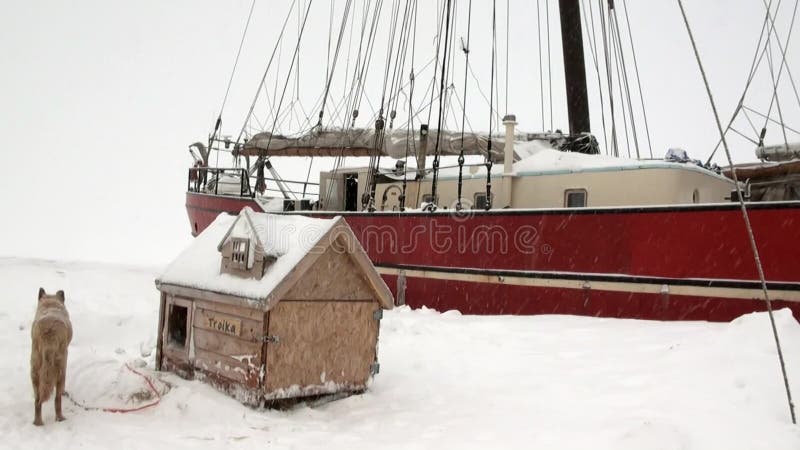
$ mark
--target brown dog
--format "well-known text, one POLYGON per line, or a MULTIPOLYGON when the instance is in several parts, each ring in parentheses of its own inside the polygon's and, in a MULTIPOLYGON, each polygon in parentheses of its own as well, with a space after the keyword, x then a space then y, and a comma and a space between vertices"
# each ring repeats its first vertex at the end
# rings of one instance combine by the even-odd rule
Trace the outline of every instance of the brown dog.
POLYGON ((54 388, 57 392, 54 400, 55 406, 56 421, 66 420, 62 413, 61 402, 65 384, 68 346, 72 338, 72 329, 68 314, 64 304, 65 300, 64 292, 60 290, 54 295, 48 295, 41 287, 38 296, 38 306, 31 330, 32 341, 31 362, 31 376, 35 398, 35 414, 34 425, 41 426, 43 422, 41 416, 41 404, 48 400, 54 388))

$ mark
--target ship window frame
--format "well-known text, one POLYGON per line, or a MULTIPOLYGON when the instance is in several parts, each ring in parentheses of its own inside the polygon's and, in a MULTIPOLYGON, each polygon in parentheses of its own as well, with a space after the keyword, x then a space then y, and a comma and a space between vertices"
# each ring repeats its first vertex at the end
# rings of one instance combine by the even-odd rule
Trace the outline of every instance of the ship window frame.
MULTIPOLYGON (((473 194, 473 209, 484 210, 487 202, 487 197, 486 192, 477 192, 473 194), (477 199, 480 197, 484 198, 482 199, 483 204, 477 199)), ((490 205, 494 203, 495 194, 491 192, 490 196, 491 200, 490 205)))
POLYGON ((696 204, 700 203, 700 193, 699 189, 694 189, 693 193, 692 194, 692 201, 695 205, 696 204))
POLYGON ((588 207, 588 193, 587 189, 583 188, 572 188, 564 190, 564 207, 569 208, 588 207), (582 205, 577 206, 573 205, 570 205, 570 197, 577 194, 583 195, 583 200, 582 205))
POLYGON ((438 193, 433 200, 434 201, 430 201, 433 196, 433 195, 429 193, 427 194, 422 194, 421 199, 422 204, 426 203, 430 204, 431 203, 438 206, 438 201, 439 197, 438 193))

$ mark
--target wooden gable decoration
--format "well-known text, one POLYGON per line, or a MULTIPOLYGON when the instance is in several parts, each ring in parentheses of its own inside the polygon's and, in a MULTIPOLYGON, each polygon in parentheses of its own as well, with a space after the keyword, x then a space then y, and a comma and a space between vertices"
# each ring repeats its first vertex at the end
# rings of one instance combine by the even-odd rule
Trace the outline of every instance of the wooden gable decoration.
POLYGON ((260 240, 251 216, 253 210, 246 206, 240 213, 230 227, 218 245, 217 250, 221 253, 220 273, 227 273, 233 275, 258 279, 262 278, 268 266, 277 259, 278 255, 265 251, 264 245, 260 240))

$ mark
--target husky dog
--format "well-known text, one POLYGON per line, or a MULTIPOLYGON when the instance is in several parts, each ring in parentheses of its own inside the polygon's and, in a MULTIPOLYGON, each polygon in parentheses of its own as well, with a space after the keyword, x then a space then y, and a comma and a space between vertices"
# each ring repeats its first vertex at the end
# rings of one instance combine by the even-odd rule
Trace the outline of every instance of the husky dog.
POLYGON ((56 393, 54 401, 55 407, 56 421, 65 421, 62 411, 62 394, 64 393, 68 346, 72 338, 72 329, 68 313, 64 305, 65 299, 64 292, 60 290, 54 295, 49 295, 40 287, 38 295, 38 305, 35 317, 31 328, 32 344, 31 355, 31 376, 35 398, 35 414, 34 425, 41 426, 43 422, 41 416, 41 406, 43 402, 47 401, 55 387, 56 393))

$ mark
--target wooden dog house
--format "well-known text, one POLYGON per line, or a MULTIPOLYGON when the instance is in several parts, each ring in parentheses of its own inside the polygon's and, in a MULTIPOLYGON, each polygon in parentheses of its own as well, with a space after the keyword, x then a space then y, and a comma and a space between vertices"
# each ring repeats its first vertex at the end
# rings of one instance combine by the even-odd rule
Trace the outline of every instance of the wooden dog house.
POLYGON ((315 219, 299 216, 256 213, 245 207, 238 216, 221 215, 181 254, 173 261, 156 281, 161 296, 156 368, 171 371, 185 378, 200 378, 249 405, 285 399, 363 391, 370 377, 377 372, 377 341, 382 310, 391 308, 394 299, 344 219, 315 219))

